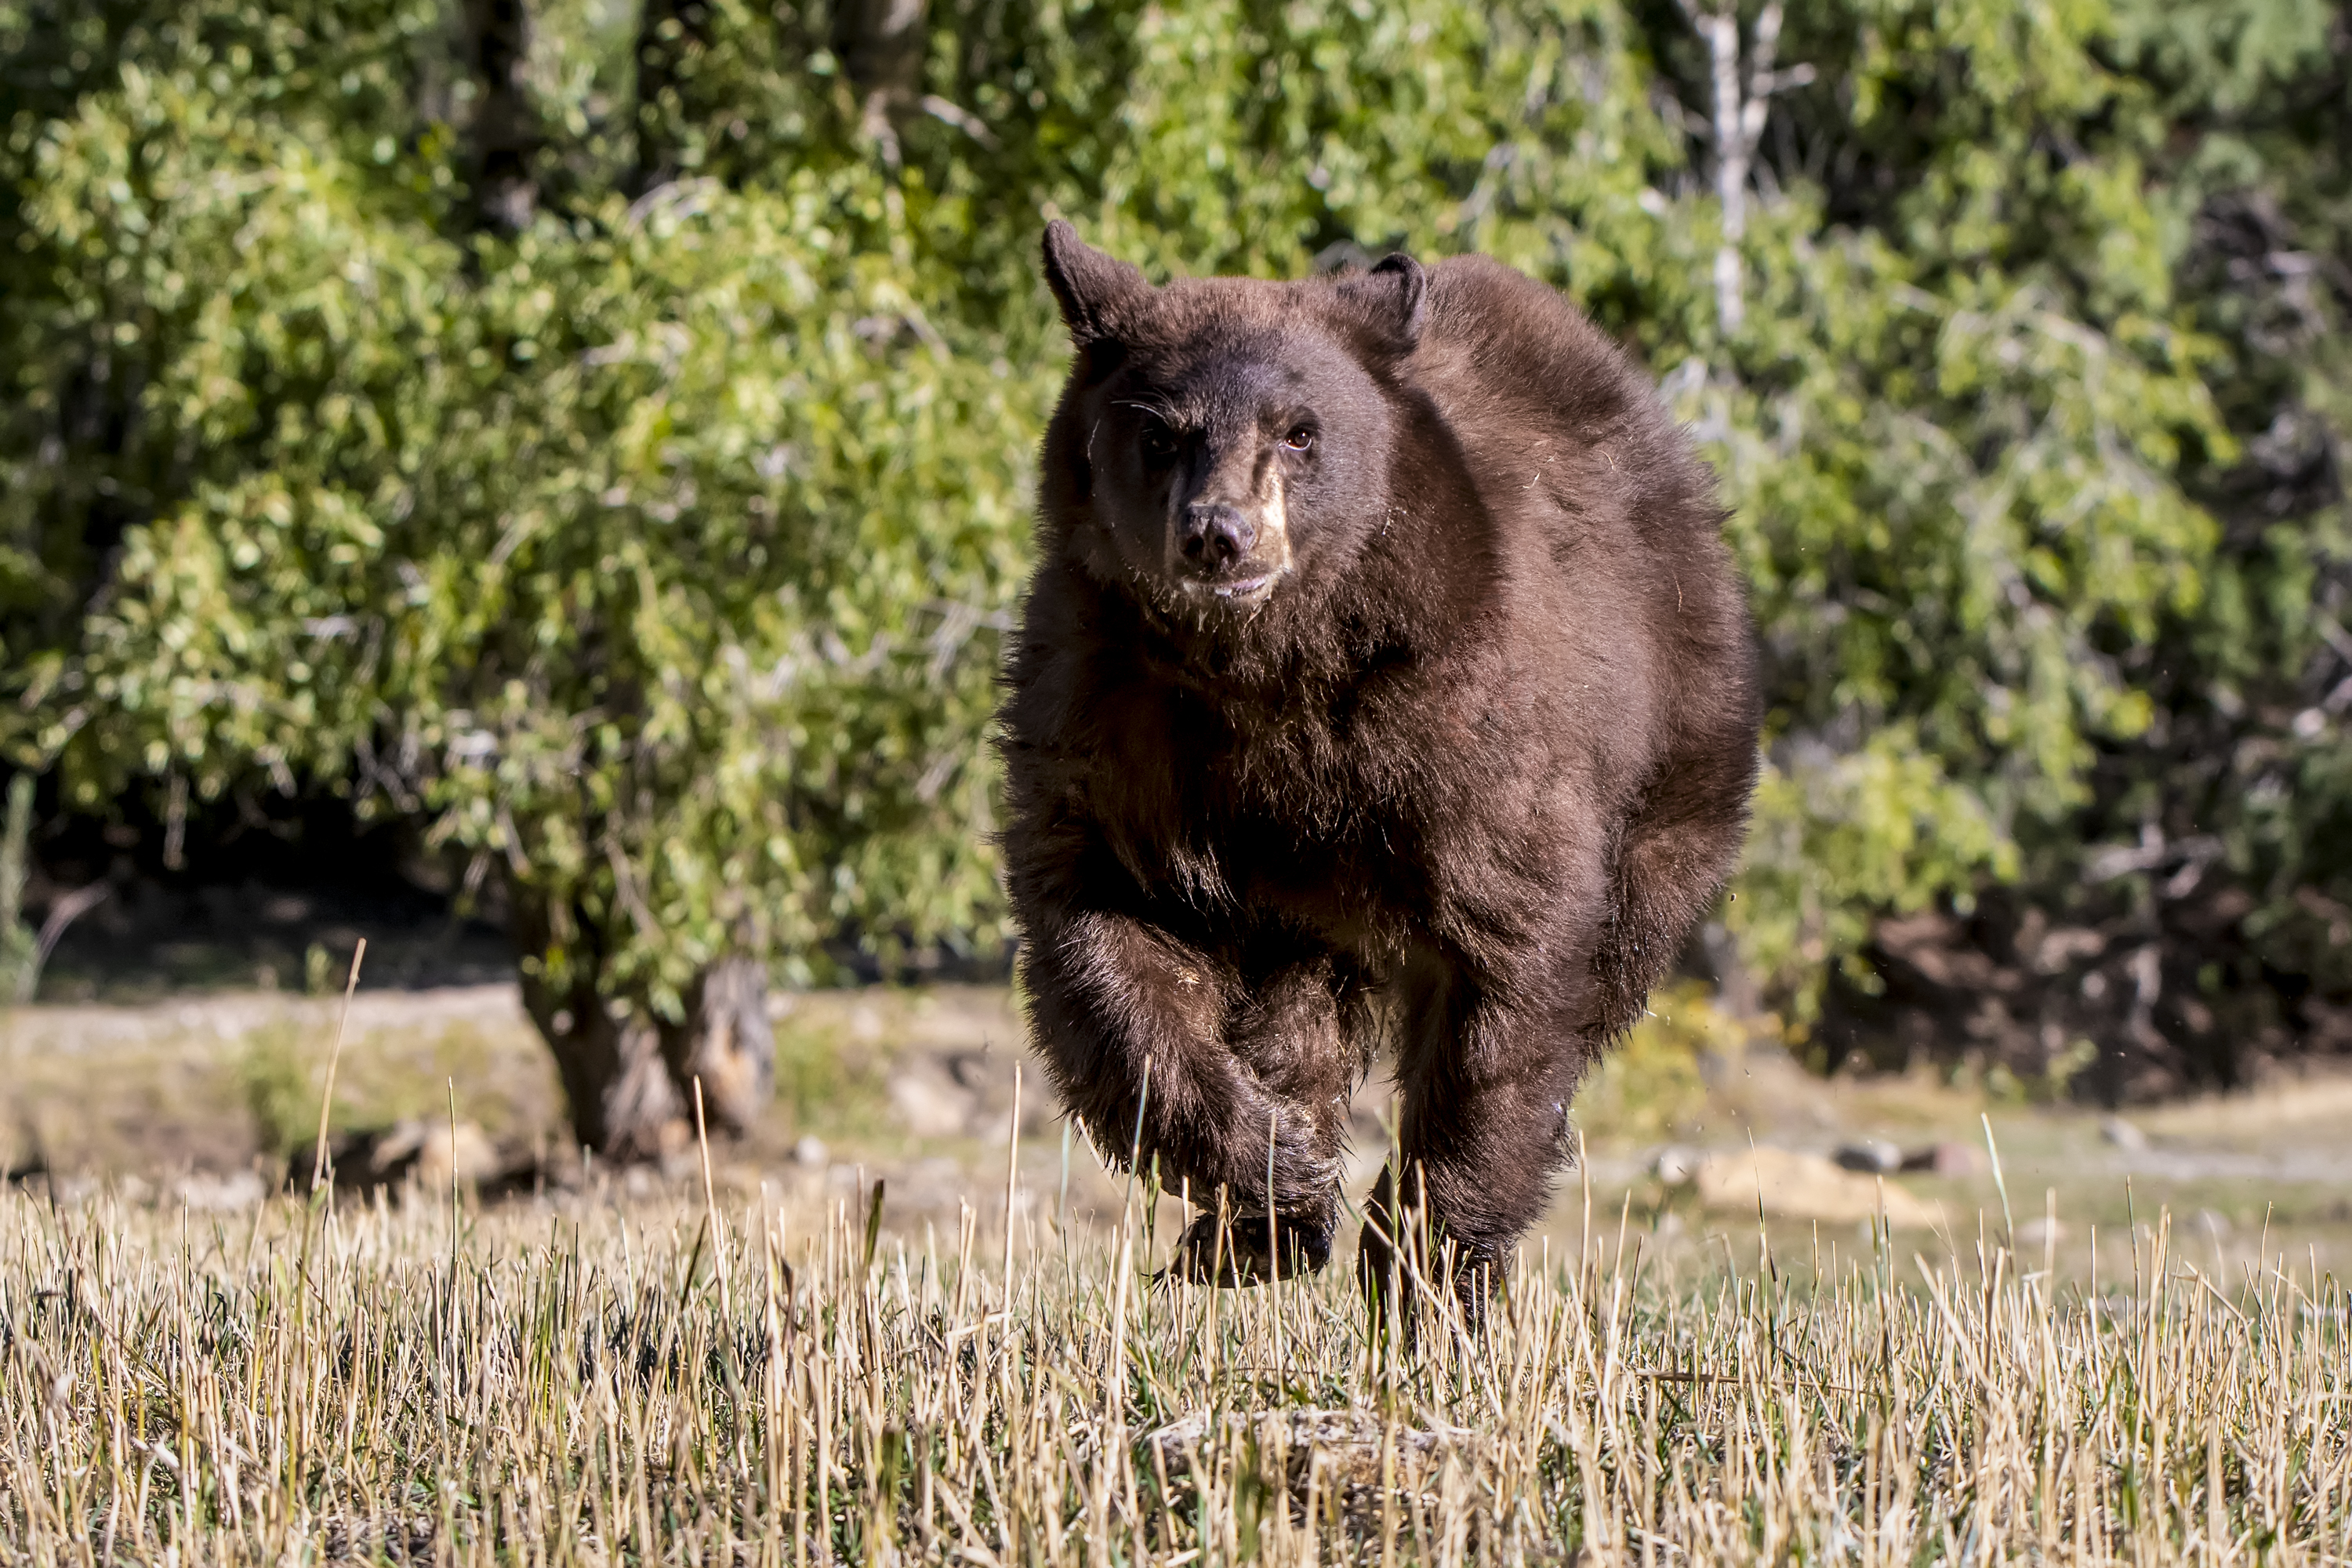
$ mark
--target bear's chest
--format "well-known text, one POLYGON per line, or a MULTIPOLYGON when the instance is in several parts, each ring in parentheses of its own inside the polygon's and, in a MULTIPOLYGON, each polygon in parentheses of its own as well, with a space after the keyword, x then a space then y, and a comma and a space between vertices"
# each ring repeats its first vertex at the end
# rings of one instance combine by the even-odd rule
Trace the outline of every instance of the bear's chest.
POLYGON ((1130 690, 1104 731, 1107 742, 1097 761, 1097 810, 1134 874, 1154 893, 1172 894, 1196 908, 1213 907, 1245 923, 1273 922, 1316 931, 1346 946, 1394 925, 1427 898, 1414 802, 1401 790, 1379 744, 1337 722, 1329 710, 1301 707, 1269 710, 1217 704, 1181 689, 1130 690))

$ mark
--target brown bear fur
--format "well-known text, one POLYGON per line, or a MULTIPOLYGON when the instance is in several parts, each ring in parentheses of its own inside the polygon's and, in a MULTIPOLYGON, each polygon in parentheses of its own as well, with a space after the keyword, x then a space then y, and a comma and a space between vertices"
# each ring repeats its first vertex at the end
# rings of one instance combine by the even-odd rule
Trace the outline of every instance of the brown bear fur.
POLYGON ((1564 1152, 1566 1110, 1585 1067, 1630 1026, 1735 862, 1756 769, 1759 700, 1751 627, 1709 472, 1629 359, 1551 289, 1479 256, 1297 282, 1214 278, 1155 287, 1055 223, 1045 261, 1077 353, 1043 448, 1039 562, 1006 676, 1007 868, 1034 1038, 1068 1107, 1107 1154, 1156 1161, 1165 1183, 1239 1217, 1240 1278, 1278 1247, 1289 1267, 1319 1267, 1336 1229, 1347 1100, 1384 1036, 1396 1047, 1401 1159, 1374 1196, 1365 1256, 1380 1270, 1402 1177, 1457 1262, 1465 1300, 1543 1208, 1564 1152))

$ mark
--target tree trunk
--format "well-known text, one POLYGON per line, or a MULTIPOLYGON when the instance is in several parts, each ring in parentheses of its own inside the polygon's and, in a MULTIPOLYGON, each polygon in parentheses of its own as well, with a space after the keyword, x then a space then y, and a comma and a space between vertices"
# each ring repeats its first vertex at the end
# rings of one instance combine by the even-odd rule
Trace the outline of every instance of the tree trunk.
POLYGON ((526 1007, 551 1050, 563 1088, 575 1139, 603 1157, 621 1161, 656 1159, 683 1145, 688 1137, 688 1107, 681 1100, 663 1057, 659 1032, 633 1008, 622 1007, 619 1016, 584 984, 558 992, 528 976, 521 986, 526 1007))
POLYGON ((656 1160, 683 1146, 690 1139, 690 1103, 680 1097, 664 1058, 660 1033, 637 1007, 598 996, 592 978, 583 976, 560 990, 526 973, 521 988, 525 1006, 554 1056, 575 1139, 601 1157, 617 1161, 656 1160))
POLYGON ((469 128, 469 156, 477 208, 485 226, 512 231, 529 223, 539 199, 535 166, 545 135, 529 92, 526 75, 530 45, 530 26, 527 0, 464 0, 465 64, 472 74, 478 93, 469 128))
MULTIPOLYGON (((706 1124, 713 1135, 741 1134, 753 1129, 772 1091, 773 1037, 767 1018, 765 970, 756 960, 737 954, 709 965, 687 990, 683 1019, 658 1021, 640 998, 599 994, 602 950, 581 910, 561 924, 572 959, 572 976, 561 988, 527 971, 520 985, 526 1009, 550 1047, 563 1088, 574 1137, 600 1157, 618 1162, 661 1160, 693 1142, 696 1080, 700 1081, 706 1124)), ((543 954, 557 945, 558 922, 535 900, 519 889, 511 895, 517 946, 527 955, 543 954)))
POLYGON ((671 1078, 690 1112, 695 1083, 699 1079, 706 1119, 710 1130, 740 1134, 750 1131, 772 1096, 773 1081, 773 1035, 766 1012, 766 977, 760 963, 740 956, 719 961, 702 973, 688 994, 685 1019, 661 1028, 661 1050, 671 1078))

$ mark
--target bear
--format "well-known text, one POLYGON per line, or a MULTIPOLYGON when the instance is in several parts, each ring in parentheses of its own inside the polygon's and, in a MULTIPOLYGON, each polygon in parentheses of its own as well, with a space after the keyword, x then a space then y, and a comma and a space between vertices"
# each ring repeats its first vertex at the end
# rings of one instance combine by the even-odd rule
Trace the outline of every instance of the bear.
POLYGON ((1321 1268, 1335 1243, 1350 1090, 1393 1047, 1397 1147, 1366 1204, 1358 1268, 1378 1310, 1410 1222, 1450 1289, 1475 1313, 1569 1157, 1568 1109, 1585 1069, 1631 1027, 1736 864, 1758 765, 1760 700, 1755 636, 1710 470, 1630 358, 1555 290, 1488 258, 1388 258, 1364 270, 1293 281, 1218 277, 1154 284, 1054 221, 1044 235, 1044 271, 1074 345, 1071 370, 1041 445, 1035 568, 1005 661, 998 739, 1007 787, 1002 847, 1032 1039, 1066 1109, 1109 1161, 1149 1164, 1198 1207, 1171 1267, 1226 1284, 1321 1268))

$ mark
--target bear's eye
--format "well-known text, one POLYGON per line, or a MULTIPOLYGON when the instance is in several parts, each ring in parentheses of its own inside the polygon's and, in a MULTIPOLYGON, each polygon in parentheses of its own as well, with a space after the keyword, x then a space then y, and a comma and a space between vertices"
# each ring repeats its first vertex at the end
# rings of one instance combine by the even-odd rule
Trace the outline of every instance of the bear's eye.
POLYGON ((1139 437, 1139 449, 1148 461, 1163 461, 1173 456, 1176 449, 1176 439, 1167 426, 1156 420, 1145 420, 1142 425, 1139 437))
POLYGON ((1302 453, 1311 449, 1316 437, 1315 431, 1307 426, 1301 425, 1293 427, 1284 437, 1282 444, 1286 450, 1302 453))

